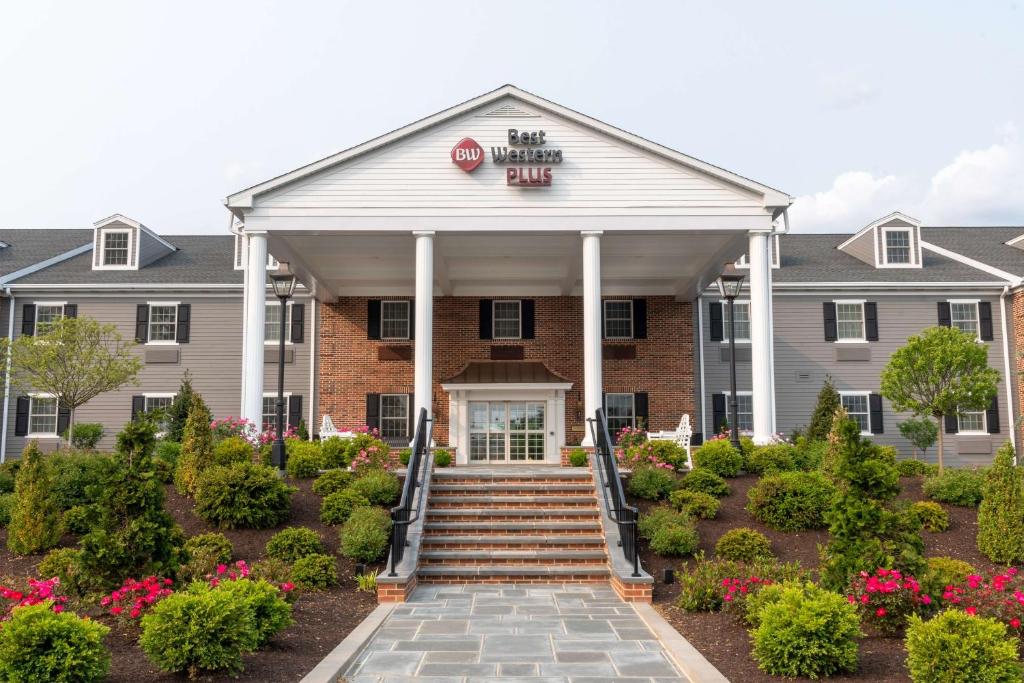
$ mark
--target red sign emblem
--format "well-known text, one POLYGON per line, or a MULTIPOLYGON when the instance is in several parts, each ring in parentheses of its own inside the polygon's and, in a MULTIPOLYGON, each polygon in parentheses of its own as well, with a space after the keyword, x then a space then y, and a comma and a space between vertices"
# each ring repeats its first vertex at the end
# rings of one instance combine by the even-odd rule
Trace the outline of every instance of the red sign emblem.
POLYGON ((452 148, 451 155, 452 161, 461 168, 464 172, 470 172, 474 170, 482 163, 484 156, 484 150, 476 141, 471 138, 463 138, 452 148))

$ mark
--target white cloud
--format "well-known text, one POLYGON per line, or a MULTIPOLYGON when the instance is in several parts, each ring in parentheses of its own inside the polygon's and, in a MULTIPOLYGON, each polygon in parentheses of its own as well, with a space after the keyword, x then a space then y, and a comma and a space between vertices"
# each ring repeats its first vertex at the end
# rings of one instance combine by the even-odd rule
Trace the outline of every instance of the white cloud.
POLYGON ((866 171, 849 171, 839 175, 828 190, 798 197, 790 211, 791 223, 795 232, 851 232, 889 211, 879 211, 879 207, 897 203, 903 192, 903 182, 893 175, 877 177, 866 171))

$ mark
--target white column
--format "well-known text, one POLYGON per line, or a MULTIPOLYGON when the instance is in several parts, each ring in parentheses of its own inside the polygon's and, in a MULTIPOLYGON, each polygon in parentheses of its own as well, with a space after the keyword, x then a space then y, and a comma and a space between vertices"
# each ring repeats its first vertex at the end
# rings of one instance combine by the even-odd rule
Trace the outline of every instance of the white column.
MULTIPOLYGON (((593 419, 596 410, 602 406, 602 360, 600 254, 600 238, 602 231, 582 231, 583 245, 583 310, 584 392, 584 403, 585 419, 593 419)), ((585 422, 584 446, 594 446, 589 424, 585 422)))
POLYGON ((414 402, 414 419, 418 419, 420 407, 426 408, 428 419, 432 414, 432 360, 433 270, 433 231, 414 231, 416 242, 415 285, 414 402))
POLYGON ((768 248, 769 232, 750 232, 749 237, 750 271, 750 309, 752 368, 752 398, 754 441, 758 444, 769 443, 773 436, 774 412, 772 353, 773 338, 771 312, 770 262, 768 248))
POLYGON ((264 367, 264 328, 267 273, 267 241, 265 233, 249 233, 248 240, 246 275, 243 374, 245 378, 242 417, 247 419, 260 430, 262 421, 262 410, 264 367))

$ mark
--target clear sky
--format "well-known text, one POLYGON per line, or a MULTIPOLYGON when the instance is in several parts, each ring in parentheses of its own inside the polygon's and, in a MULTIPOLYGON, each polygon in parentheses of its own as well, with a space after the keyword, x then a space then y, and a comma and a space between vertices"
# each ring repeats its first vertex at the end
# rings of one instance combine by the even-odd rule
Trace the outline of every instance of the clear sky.
POLYGON ((894 209, 935 224, 1024 224, 1024 7, 1019 1, 829 2, 480 1, 376 2, 302 1, 46 2, 0 3, 0 227, 81 227, 115 212, 125 213, 164 233, 225 231, 229 219, 221 201, 229 193, 360 142, 507 83, 782 190, 798 198, 792 213, 794 230, 849 232, 894 209))

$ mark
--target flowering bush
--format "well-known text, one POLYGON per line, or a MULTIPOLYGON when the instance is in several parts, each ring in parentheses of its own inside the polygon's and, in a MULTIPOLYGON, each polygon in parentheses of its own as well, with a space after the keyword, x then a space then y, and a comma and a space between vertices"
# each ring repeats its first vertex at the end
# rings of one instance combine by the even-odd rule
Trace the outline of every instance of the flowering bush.
MULTIPOLYGON (((276 439, 276 431, 273 427, 263 431, 258 435, 257 439, 258 445, 268 445, 273 443, 276 439)), ((297 439, 298 435, 296 427, 288 426, 283 435, 283 440, 297 439)))
POLYGON ((872 574, 862 572, 853 580, 851 590, 847 596, 848 602, 857 606, 863 622, 882 633, 890 635, 899 633, 906 625, 908 617, 912 614, 926 612, 937 606, 930 595, 921 591, 920 583, 912 577, 905 576, 897 570, 879 568, 872 574))
POLYGON ((100 605, 108 609, 111 615, 119 617, 127 616, 131 619, 137 619, 150 607, 173 593, 173 580, 169 578, 163 578, 155 576, 149 576, 140 581, 130 578, 125 581, 120 588, 116 589, 102 599, 100 605))
MULTIPOLYGON (((351 468, 356 474, 374 469, 387 470, 390 466, 390 447, 385 443, 375 438, 371 438, 358 449, 354 453, 350 461, 351 468)), ((360 440, 358 437, 352 441, 360 440)))
MULTIPOLYGON (((720 595, 722 610, 737 617, 749 626, 756 627, 758 623, 756 615, 765 601, 758 597, 770 587, 774 590, 780 590, 791 584, 787 582, 777 584, 772 578, 765 578, 755 575, 746 575, 739 577, 726 577, 721 580, 720 595)), ((793 585, 801 585, 797 581, 793 585)))
POLYGON ((942 596, 942 602, 946 605, 963 611, 969 615, 991 617, 1007 625, 1011 633, 1019 638, 1024 638, 1022 627, 1024 623, 1024 578, 1016 568, 1009 568, 1005 572, 994 575, 987 579, 977 574, 970 574, 962 584, 946 586, 942 596))
POLYGON ((627 451, 636 446, 646 443, 648 439, 647 432, 643 429, 639 427, 624 426, 615 437, 615 441, 617 448, 623 451, 627 451))
MULTIPOLYGON (((725 581, 736 577, 758 577, 761 584, 783 581, 802 580, 806 574, 798 562, 780 563, 772 559, 762 558, 748 564, 722 559, 706 560, 702 553, 698 553, 695 560, 687 571, 679 574, 680 593, 676 605, 687 611, 717 611, 730 602, 723 599, 727 593, 725 581)), ((734 592, 733 601, 748 594, 741 592, 739 596, 734 592)))
POLYGON ((245 418, 229 416, 229 417, 211 421, 210 426, 213 436, 214 441, 218 442, 228 438, 237 437, 245 440, 254 447, 260 443, 258 435, 259 431, 251 421, 245 418))
POLYGON ((0 597, 12 603, 6 611, 3 620, 10 619, 16 608, 35 605, 49 601, 52 611, 56 613, 64 612, 67 597, 58 593, 60 581, 57 577, 46 580, 28 579, 28 590, 17 590, 0 585, 0 597))
MULTIPOLYGON (((657 443, 665 443, 661 442, 645 441, 625 449, 620 449, 616 451, 618 463, 623 467, 634 470, 641 467, 653 467, 675 472, 676 466, 664 456, 668 453, 663 449, 657 447, 657 443)), ((685 461, 685 450, 683 453, 685 461)))

